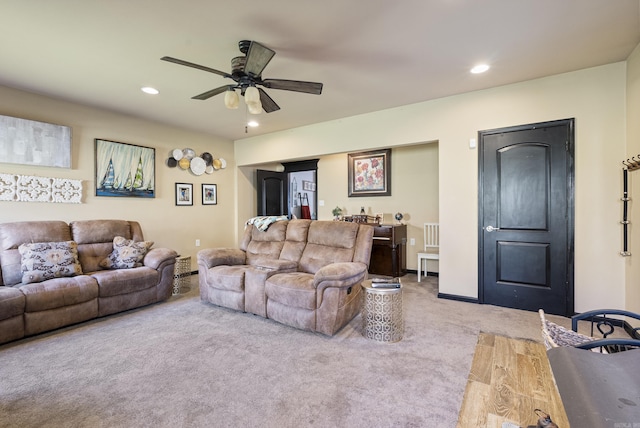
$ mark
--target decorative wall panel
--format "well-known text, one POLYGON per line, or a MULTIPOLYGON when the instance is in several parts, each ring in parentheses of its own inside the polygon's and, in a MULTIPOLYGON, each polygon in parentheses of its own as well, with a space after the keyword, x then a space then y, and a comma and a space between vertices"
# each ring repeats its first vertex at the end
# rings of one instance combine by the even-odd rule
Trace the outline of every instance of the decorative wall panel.
POLYGON ((53 178, 7 174, 0 174, 0 201, 42 202, 65 203, 82 203, 82 181, 59 178, 53 178))

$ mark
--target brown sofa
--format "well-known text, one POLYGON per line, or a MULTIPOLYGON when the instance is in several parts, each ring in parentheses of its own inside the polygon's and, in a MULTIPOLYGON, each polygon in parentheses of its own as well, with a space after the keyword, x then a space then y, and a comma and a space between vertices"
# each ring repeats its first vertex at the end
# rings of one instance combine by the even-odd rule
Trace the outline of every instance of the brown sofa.
POLYGON ((166 300, 171 294, 172 290, 176 251, 164 248, 150 248, 137 268, 105 269, 99 265, 114 251, 114 238, 118 236, 141 243, 145 242, 139 222, 119 220, 87 220, 68 223, 60 221, 40 221, 5 223, 0 225, 0 343, 6 342, 95 318, 166 300), (24 271, 24 258, 19 249, 21 244, 38 243, 70 243, 76 249, 81 271, 65 276, 31 282, 24 271))
POLYGON ((373 227, 357 223, 295 219, 274 222, 263 232, 255 226, 247 226, 238 249, 232 248, 204 249, 197 254, 201 300, 221 306, 262 316, 296 328, 333 335, 352 319, 359 311, 361 306, 361 283, 367 276, 373 237, 373 227))

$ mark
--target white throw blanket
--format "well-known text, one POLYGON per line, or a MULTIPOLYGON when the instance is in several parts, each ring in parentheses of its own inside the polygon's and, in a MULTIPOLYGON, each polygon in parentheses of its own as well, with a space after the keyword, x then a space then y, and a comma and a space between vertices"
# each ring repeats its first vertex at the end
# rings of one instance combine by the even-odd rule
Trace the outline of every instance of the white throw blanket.
POLYGON ((266 231, 272 223, 283 220, 287 220, 289 218, 285 215, 280 216, 260 216, 251 218, 245 222, 245 228, 249 225, 254 225, 258 230, 262 231, 266 231))

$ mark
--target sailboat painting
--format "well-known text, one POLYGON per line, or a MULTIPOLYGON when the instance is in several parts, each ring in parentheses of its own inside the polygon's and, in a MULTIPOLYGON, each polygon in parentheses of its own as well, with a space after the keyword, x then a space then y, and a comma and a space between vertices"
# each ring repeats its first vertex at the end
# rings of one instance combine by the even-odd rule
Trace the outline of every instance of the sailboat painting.
POLYGON ((95 146, 96 196, 123 197, 132 197, 155 198, 155 149, 151 148, 99 139, 95 139, 95 146))

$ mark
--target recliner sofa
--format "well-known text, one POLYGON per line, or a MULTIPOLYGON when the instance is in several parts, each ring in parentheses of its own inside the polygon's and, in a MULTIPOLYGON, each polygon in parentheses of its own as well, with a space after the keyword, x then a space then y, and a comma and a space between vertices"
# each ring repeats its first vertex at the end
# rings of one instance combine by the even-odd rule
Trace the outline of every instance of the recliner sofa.
POLYGON ((68 223, 60 221, 32 221, 0 224, 0 344, 73 324, 158 302, 168 298, 172 291, 174 270, 177 252, 166 248, 150 248, 138 263, 131 257, 135 250, 132 246, 144 243, 148 248, 153 243, 144 241, 142 230, 138 222, 121 220, 87 220, 68 223), (67 262, 61 262, 53 270, 39 266, 30 272, 29 260, 25 260, 25 243, 33 247, 34 243, 55 244, 60 243, 61 251, 41 252, 39 262, 48 258, 59 261, 62 254, 78 260, 70 271, 67 262), (131 267, 117 266, 110 260, 105 260, 114 254, 114 240, 117 236, 123 238, 130 246, 122 246, 123 263, 130 263, 131 267), (43 271, 45 277, 54 274, 54 278, 42 279, 43 271))
POLYGON ((252 313, 291 326, 332 336, 359 313, 362 299, 361 284, 367 277, 373 238, 373 227, 363 224, 344 222, 294 219, 273 222, 266 231, 259 230, 255 225, 247 225, 238 248, 202 249, 197 255, 199 274, 200 295, 202 301, 240 311, 252 313))

